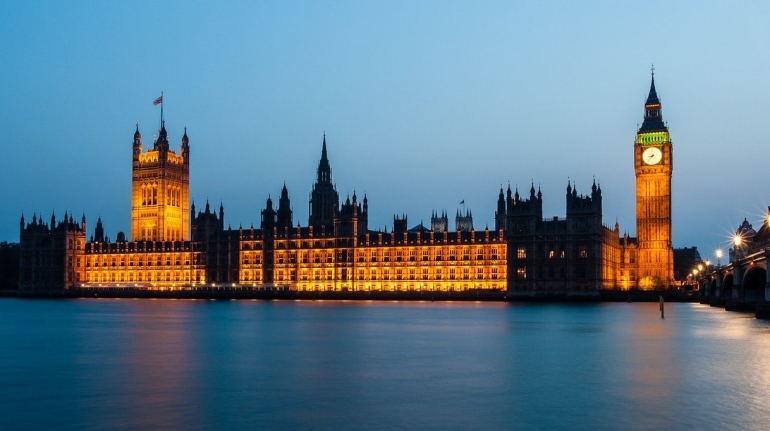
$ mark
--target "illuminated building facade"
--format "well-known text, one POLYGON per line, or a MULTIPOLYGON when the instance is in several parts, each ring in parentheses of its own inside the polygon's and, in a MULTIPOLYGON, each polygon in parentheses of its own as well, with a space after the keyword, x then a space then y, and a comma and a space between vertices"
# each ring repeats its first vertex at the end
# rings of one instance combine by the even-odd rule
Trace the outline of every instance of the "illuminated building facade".
POLYGON ((634 144, 637 185, 637 239, 621 234, 617 223, 611 228, 602 223, 602 188, 594 181, 588 195, 579 194, 573 182, 566 185, 566 218, 543 219, 543 194, 532 185, 528 198, 511 189, 499 191, 494 229, 474 230, 471 210, 456 211, 455 230, 450 232, 447 211, 433 212, 429 229, 421 223, 409 229, 406 215, 395 216, 391 232, 370 230, 367 195, 360 202, 356 193, 341 203, 332 179, 325 134, 314 185, 309 197, 308 226, 294 225, 289 192, 284 183, 276 209, 268 197, 258 227, 225 228, 223 204, 215 211, 208 204, 198 213, 193 202, 189 207, 189 140, 185 129, 179 155, 170 150, 163 120, 152 149, 143 153, 138 125, 133 142, 132 213, 131 238, 120 232, 114 241, 107 238, 100 218, 92 236, 86 241, 86 219, 77 224, 70 215, 57 224, 53 216, 49 226, 36 216, 26 226, 23 216, 20 224, 21 288, 27 290, 101 287, 163 289, 199 286, 279 286, 298 291, 456 291, 495 290, 526 294, 546 292, 589 293, 599 289, 653 287, 673 282, 670 203, 671 147, 653 81, 645 109, 645 119, 634 144))
POLYGON ((189 141, 185 128, 179 155, 170 149, 164 121, 161 119, 161 128, 152 148, 142 153, 142 140, 138 124, 134 135, 133 148, 132 189, 132 220, 131 231, 133 239, 139 241, 187 241, 189 233, 189 141))

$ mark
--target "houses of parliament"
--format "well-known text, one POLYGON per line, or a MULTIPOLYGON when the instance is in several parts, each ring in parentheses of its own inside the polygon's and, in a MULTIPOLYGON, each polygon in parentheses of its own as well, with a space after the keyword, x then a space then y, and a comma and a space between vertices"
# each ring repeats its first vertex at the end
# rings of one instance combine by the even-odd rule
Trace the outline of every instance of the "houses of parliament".
POLYGON ((471 211, 457 212, 452 230, 446 211, 433 212, 430 225, 409 226, 407 216, 394 216, 392 231, 369 230, 368 197, 353 195, 342 202, 332 180, 332 170, 324 135, 314 186, 311 190, 307 225, 294 222, 289 192, 284 184, 276 204, 268 197, 258 227, 226 229, 224 207, 211 208, 208 202, 201 208, 189 204, 190 143, 185 129, 178 152, 171 149, 164 121, 151 147, 145 151, 138 124, 133 138, 132 215, 130 237, 121 232, 109 239, 99 218, 90 234, 85 215, 78 221, 70 213, 47 221, 35 214, 28 223, 22 214, 20 225, 20 288, 24 290, 57 290, 94 287, 154 289, 182 289, 197 286, 278 286, 299 291, 453 291, 492 290, 526 293, 549 292, 585 293, 603 289, 658 288, 673 285, 673 251, 671 241, 671 202, 672 144, 662 116, 653 73, 649 94, 644 106, 644 120, 630 148, 636 177, 636 238, 620 233, 618 224, 610 228, 602 223, 602 188, 595 183, 582 194, 569 182, 565 191, 566 217, 543 219, 543 193, 532 186, 527 192, 500 188, 495 206, 491 201, 489 211, 494 210, 494 228, 474 229, 471 211))

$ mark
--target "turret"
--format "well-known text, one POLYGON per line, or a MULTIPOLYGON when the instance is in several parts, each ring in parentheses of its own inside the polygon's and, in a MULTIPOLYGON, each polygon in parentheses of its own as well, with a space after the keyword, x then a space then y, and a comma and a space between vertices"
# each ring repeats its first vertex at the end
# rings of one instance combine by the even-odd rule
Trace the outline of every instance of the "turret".
POLYGON ((221 228, 224 228, 224 214, 223 205, 224 204, 220 203, 219 214, 219 216, 221 228))
POLYGON ((275 225, 276 217, 276 213, 273 207, 272 200, 270 196, 269 196, 266 202, 266 208, 261 213, 261 227, 263 230, 263 232, 268 232, 272 233, 273 229, 275 225))
MULTIPOLYGON (((168 138, 167 132, 165 128, 165 122, 163 119, 161 122, 161 128, 157 139, 154 146, 156 150, 163 151, 168 151, 169 147, 168 138)), ((160 159, 163 160, 163 158, 160 159)))
POLYGON ((136 123, 136 130, 134 134, 133 145, 133 161, 138 163, 142 150, 141 135, 139 129, 138 123, 136 123))
POLYGON ((186 165, 189 165, 189 139, 186 132, 187 132, 187 127, 184 127, 184 132, 183 136, 181 140, 181 151, 180 151, 186 165))
POLYGON ((100 216, 99 218, 98 216, 97 223, 94 234, 94 240, 97 242, 104 242, 104 230, 100 216))
POLYGON ((507 212, 506 211, 505 199, 502 186, 501 186, 498 197, 497 208, 497 215, 503 215, 507 212))
POLYGON ((402 233, 407 232, 408 228, 407 218, 406 214, 403 214, 400 218, 396 215, 394 215, 394 219, 393 232, 396 233, 402 233))

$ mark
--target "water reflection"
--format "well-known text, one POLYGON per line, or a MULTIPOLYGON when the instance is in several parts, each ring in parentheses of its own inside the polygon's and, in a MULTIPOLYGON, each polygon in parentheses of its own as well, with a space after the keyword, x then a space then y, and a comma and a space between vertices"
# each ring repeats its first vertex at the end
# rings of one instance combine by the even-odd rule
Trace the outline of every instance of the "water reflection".
POLYGON ((693 428, 762 429, 768 420, 770 324, 738 314, 691 304, 666 304, 666 319, 661 319, 657 304, 591 304, 569 305, 525 304, 257 301, 159 301, 123 300, 27 301, 9 299, 0 301, 0 341, 3 346, 0 402, 8 413, 0 421, 0 428, 154 429, 269 428, 291 429, 390 428, 461 429, 560 428, 607 429, 693 428))

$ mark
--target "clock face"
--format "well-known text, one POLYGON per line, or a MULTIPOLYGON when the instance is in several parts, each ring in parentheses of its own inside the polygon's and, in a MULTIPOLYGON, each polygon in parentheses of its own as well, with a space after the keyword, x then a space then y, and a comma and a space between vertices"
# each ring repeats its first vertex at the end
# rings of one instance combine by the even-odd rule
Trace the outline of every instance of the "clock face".
POLYGON ((660 149, 655 147, 651 147, 646 149, 642 154, 642 158, 644 163, 648 165, 653 165, 657 164, 661 161, 662 157, 662 153, 660 149))

